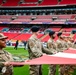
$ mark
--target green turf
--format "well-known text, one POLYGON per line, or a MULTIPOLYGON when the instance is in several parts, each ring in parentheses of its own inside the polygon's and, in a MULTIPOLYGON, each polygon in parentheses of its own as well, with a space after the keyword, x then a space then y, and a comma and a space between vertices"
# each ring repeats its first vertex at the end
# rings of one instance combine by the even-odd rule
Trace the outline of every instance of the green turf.
MULTIPOLYGON (((23 49, 24 48, 18 48, 18 50, 16 50, 12 47, 8 47, 4 49, 8 51, 13 55, 16 56, 24 57, 23 58, 25 57, 26 59, 28 56, 28 51, 23 49)), ((14 75, 29 75, 29 66, 27 65, 19 67, 14 67, 14 75)), ((48 75, 49 67, 49 65, 43 65, 42 67, 42 71, 43 75, 48 75)), ((56 75, 59 75, 58 71, 59 65, 58 65, 56 69, 56 75)), ((74 75, 76 75, 76 69, 73 74, 74 75)))
POLYGON ((8 47, 4 49, 6 50, 13 54, 14 55, 27 56, 28 56, 28 51, 26 50, 23 49, 25 48, 19 48, 16 50, 15 51, 14 47, 8 47))
POLYGON ((14 75, 29 75, 29 66, 27 64, 26 66, 20 67, 14 67, 14 75))

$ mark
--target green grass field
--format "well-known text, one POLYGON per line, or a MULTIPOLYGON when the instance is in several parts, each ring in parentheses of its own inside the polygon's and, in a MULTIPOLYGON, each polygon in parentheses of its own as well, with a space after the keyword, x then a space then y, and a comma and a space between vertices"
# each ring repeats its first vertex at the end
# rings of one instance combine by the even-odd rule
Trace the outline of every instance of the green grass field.
MULTIPOLYGON (((18 48, 18 50, 16 50, 12 47, 6 47, 5 50, 6 50, 12 54, 14 56, 18 56, 22 58, 26 58, 27 60, 28 56, 28 51, 23 49, 24 48, 18 48)), ((25 65, 25 66, 18 67, 14 67, 14 75, 29 75, 29 65, 25 65)), ((43 75, 48 75, 49 67, 49 65, 42 65, 42 71, 43 75)), ((56 69, 57 69, 56 71, 56 75, 59 75, 58 71, 58 65, 56 69)), ((76 69, 75 72, 74 71, 73 75, 76 75, 76 69)))

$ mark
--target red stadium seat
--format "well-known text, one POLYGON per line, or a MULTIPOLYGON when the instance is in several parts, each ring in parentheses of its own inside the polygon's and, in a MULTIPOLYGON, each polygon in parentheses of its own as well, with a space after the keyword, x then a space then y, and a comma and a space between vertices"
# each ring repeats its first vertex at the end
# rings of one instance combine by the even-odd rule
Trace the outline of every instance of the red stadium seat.
POLYGON ((0 6, 2 4, 3 0, 0 0, 0 6))
POLYGON ((8 36, 8 39, 12 39, 18 36, 20 34, 18 33, 2 33, 6 36, 8 36), (11 37, 11 35, 12 35, 12 36, 11 37))
POLYGON ((76 4, 76 0, 63 0, 59 3, 62 4, 76 4))
POLYGON ((18 6, 18 2, 21 0, 7 0, 6 3, 5 3, 1 6, 18 6))
POLYGON ((14 38, 14 40, 25 40, 26 41, 30 38, 31 34, 26 34, 28 33, 24 34, 24 33, 14 38))
POLYGON ((43 0, 43 2, 38 5, 57 5, 58 4, 58 0, 43 0))
POLYGON ((26 2, 38 2, 38 0, 23 0, 26 2))

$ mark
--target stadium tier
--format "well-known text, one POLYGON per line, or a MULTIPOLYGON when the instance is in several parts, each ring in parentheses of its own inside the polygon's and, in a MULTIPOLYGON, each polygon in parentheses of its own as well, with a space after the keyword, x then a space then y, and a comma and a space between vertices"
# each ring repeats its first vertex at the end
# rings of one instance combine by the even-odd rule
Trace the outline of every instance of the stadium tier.
POLYGON ((52 30, 56 32, 59 32, 61 28, 51 28, 50 26, 51 30, 52 30))
POLYGON ((9 40, 10 40, 18 36, 19 35, 21 34, 18 33, 3 33, 6 37, 7 35, 9 40))
POLYGON ((74 29, 72 28, 63 28, 63 31, 68 32, 70 32, 74 29))
POLYGON ((21 34, 13 39, 16 40, 26 40, 26 41, 30 38, 31 34, 26 34, 28 33, 24 34, 25 33, 21 34))
POLYGON ((70 1, 66 0, 61 0, 60 4, 76 4, 76 0, 68 0, 70 1))
POLYGON ((40 6, 53 5, 66 5, 64 4, 68 5, 71 4, 69 5, 76 4, 76 0, 68 0, 70 1, 66 0, 60 0, 62 1, 54 0, 43 0, 39 2, 39 0, 22 0, 24 1, 18 0, 9 0, 3 1, 5 0, 0 0, 1 7, 2 6, 40 6))
POLYGON ((57 5, 58 4, 58 0, 43 0, 43 2, 38 5, 57 5))
POLYGON ((2 4, 3 0, 0 0, 0 6, 2 4))
POLYGON ((5 4, 4 2, 2 6, 18 6, 18 2, 21 0, 6 0, 5 4))
POLYGON ((33 4, 29 3, 25 3, 18 5, 21 6, 36 6, 38 4, 32 3, 33 4))
POLYGON ((38 0, 23 0, 26 2, 38 2, 38 0))
POLYGON ((0 26, 0 30, 1 30, 6 27, 0 26))
POLYGON ((23 16, 9 15, 0 15, 0 23, 3 24, 16 24, 14 23, 18 24, 16 23, 21 24, 32 24, 36 23, 41 24, 59 24, 72 23, 76 23, 75 17, 74 16, 76 15, 75 13, 73 17, 72 13, 71 15, 66 14, 68 15, 31 15, 33 16, 29 15, 24 16, 22 15, 23 16))

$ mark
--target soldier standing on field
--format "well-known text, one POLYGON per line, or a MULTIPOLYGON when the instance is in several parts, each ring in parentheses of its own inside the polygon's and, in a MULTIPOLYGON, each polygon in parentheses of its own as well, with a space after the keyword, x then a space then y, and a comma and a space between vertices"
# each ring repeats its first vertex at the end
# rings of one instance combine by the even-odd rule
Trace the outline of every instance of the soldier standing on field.
MULTIPOLYGON (((39 35, 39 29, 41 28, 37 26, 33 26, 31 29, 32 33, 32 35, 27 42, 28 50, 29 55, 29 59, 32 59, 40 57, 43 55, 43 52, 49 54, 51 54, 51 50, 50 52, 47 48, 44 48, 41 42, 37 37, 38 33, 39 35)), ((30 75, 42 75, 41 66, 39 65, 30 65, 30 75)))
POLYGON ((13 75, 13 66, 9 64, 11 63, 8 62, 13 61, 12 55, 8 52, 2 49, 6 47, 6 39, 9 37, 2 35, 4 34, 0 33, 0 75, 13 75))
MULTIPOLYGON (((67 49, 69 48, 73 46, 72 45, 70 41, 69 38, 68 40, 66 36, 62 36, 62 33, 59 33, 57 34, 59 38, 57 41, 59 52, 61 52, 62 50, 62 52, 67 49), (69 45, 71 44, 71 46, 69 45), (70 42, 70 43, 69 44, 69 42, 70 42)), ((75 66, 71 65, 66 64, 68 65, 63 64, 65 65, 60 65, 60 75, 72 75, 73 71, 74 73, 75 66)))
MULTIPOLYGON (((57 53, 57 46, 55 41, 54 40, 54 39, 56 35, 54 31, 50 31, 49 34, 50 38, 47 43, 47 47, 52 53, 53 54, 57 53)), ((55 75, 56 71, 56 65, 50 65, 49 75, 55 75)))

